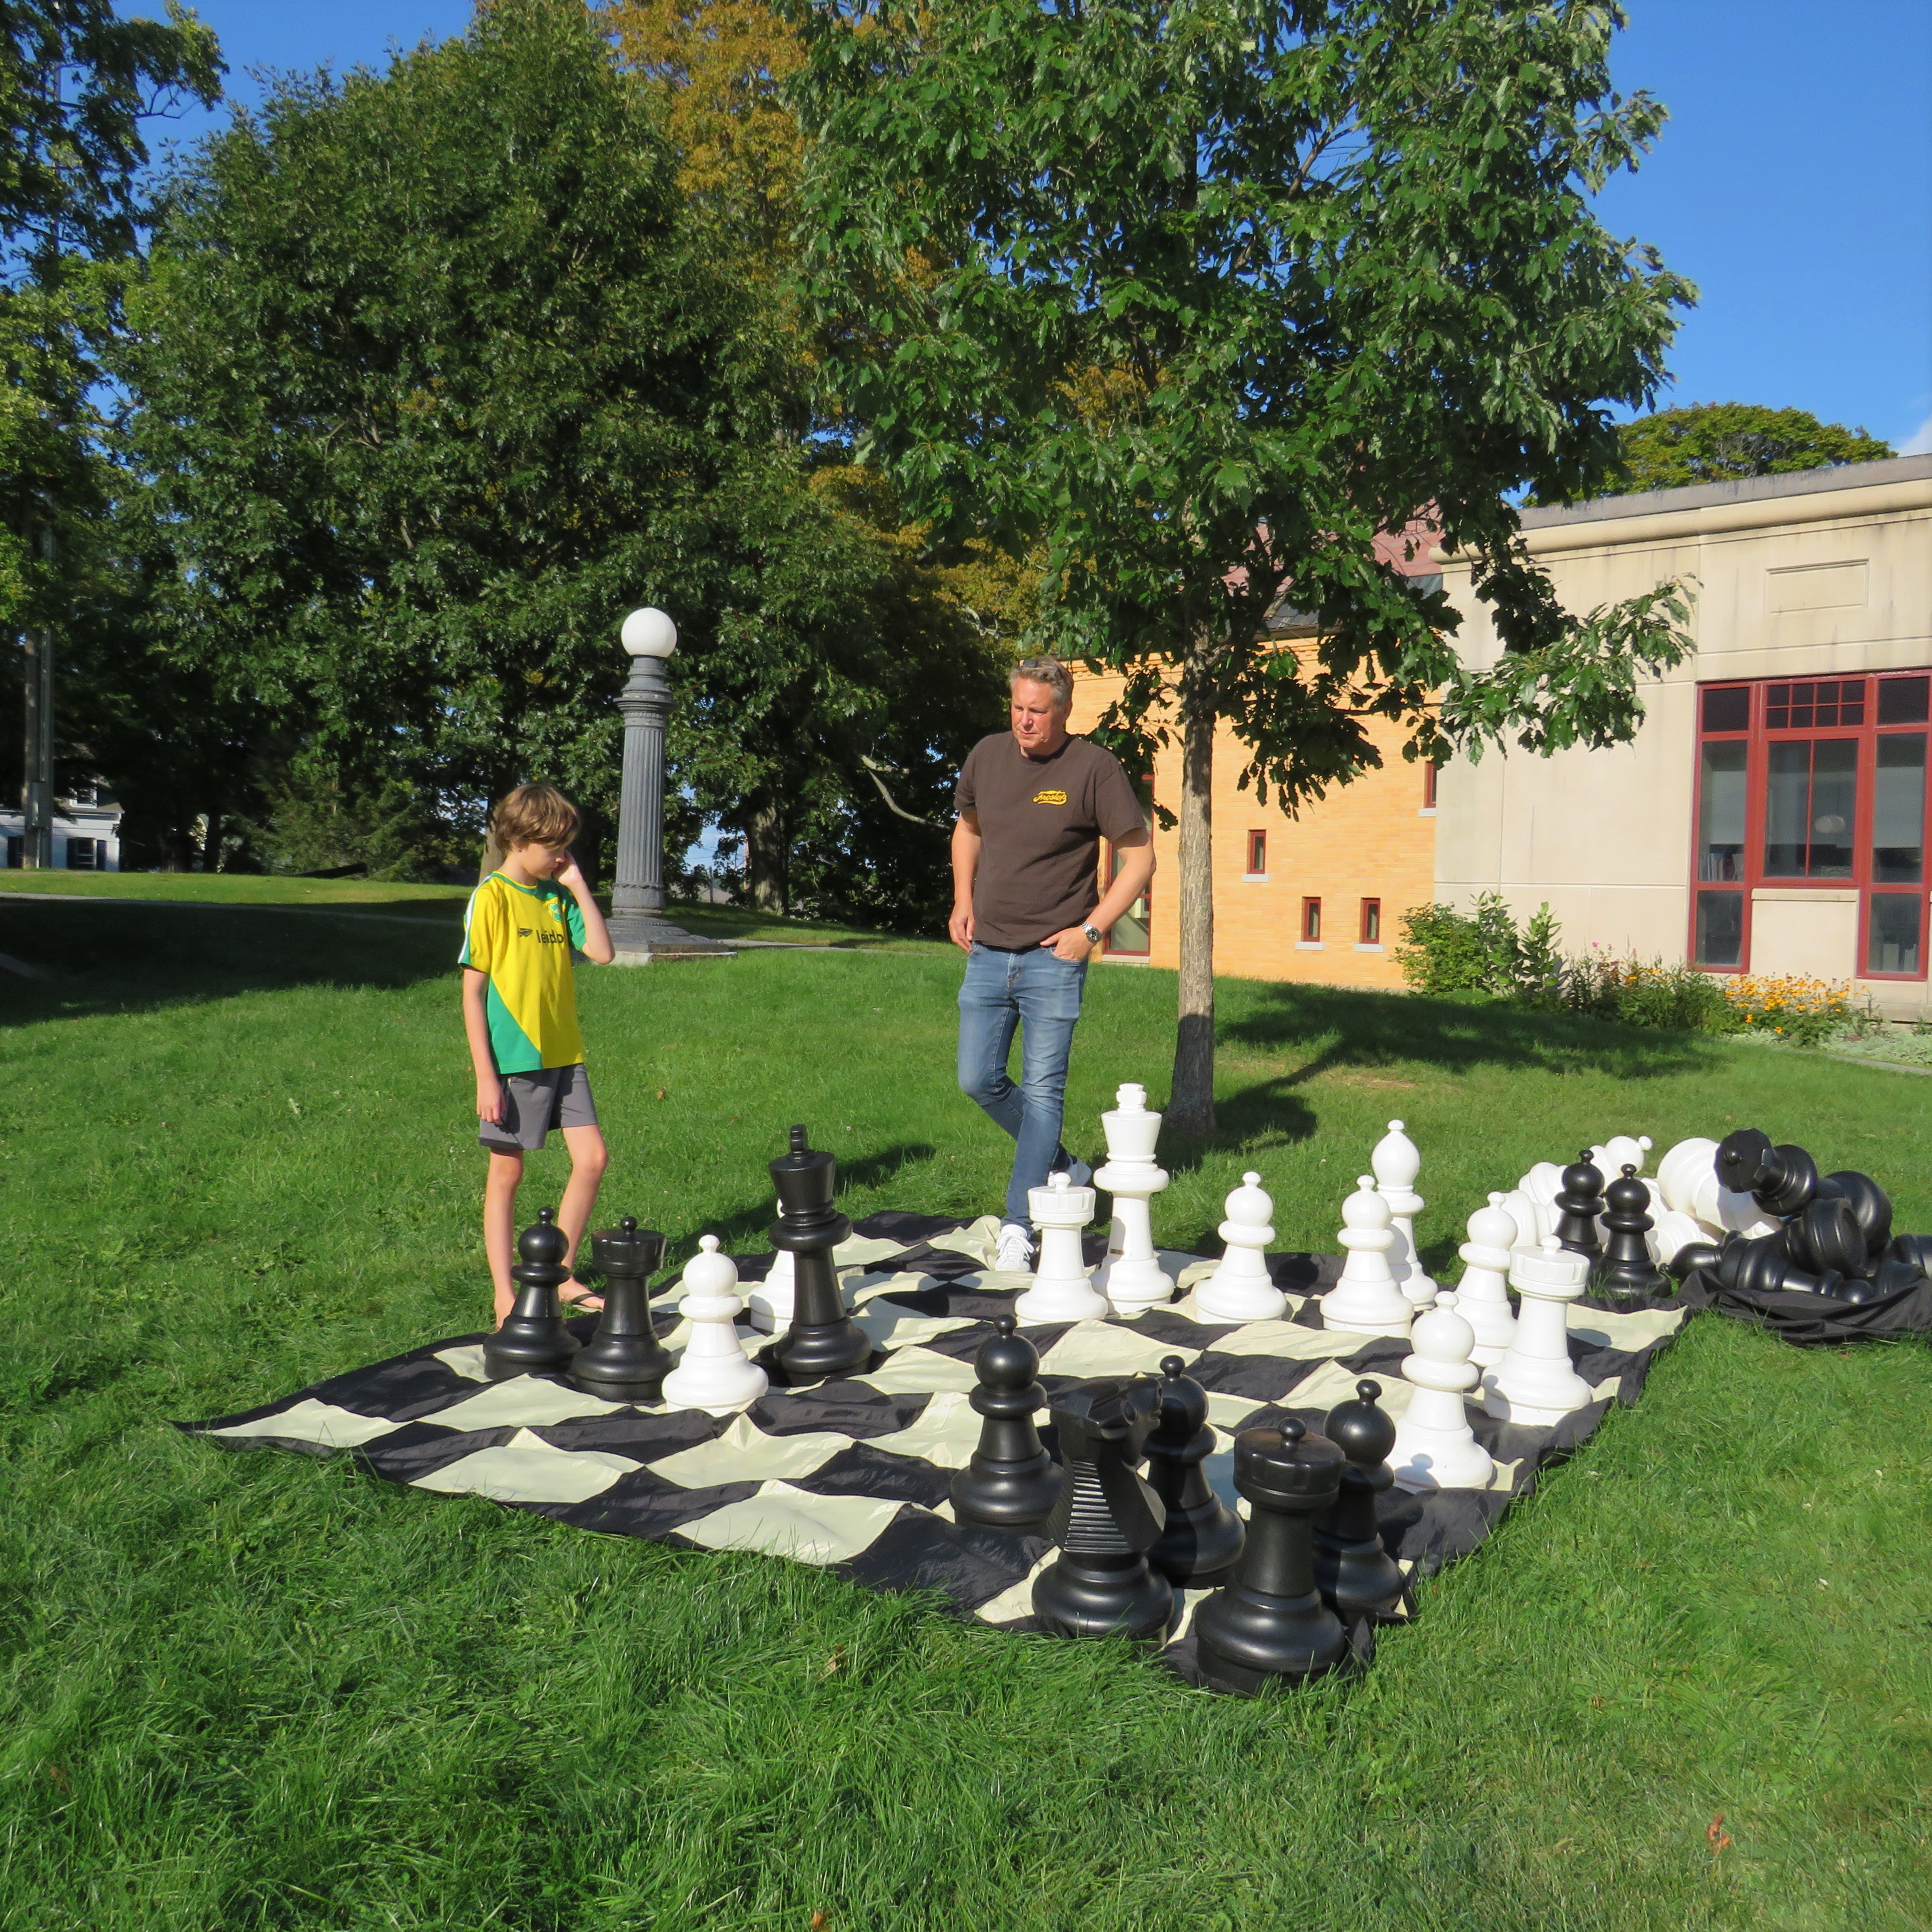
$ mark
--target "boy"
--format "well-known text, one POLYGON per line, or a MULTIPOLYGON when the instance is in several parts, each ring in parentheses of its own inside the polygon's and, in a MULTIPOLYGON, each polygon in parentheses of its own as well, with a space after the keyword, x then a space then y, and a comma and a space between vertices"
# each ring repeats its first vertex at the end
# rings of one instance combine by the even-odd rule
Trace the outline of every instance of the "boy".
MULTIPOLYGON (((580 827, 577 808, 553 787, 531 783, 508 794, 490 815, 491 845, 504 855, 469 901, 461 955, 463 1012, 476 1077, 480 1142, 489 1155, 483 1213, 486 1252, 494 1288, 495 1318, 500 1325, 514 1306, 517 1196, 526 1150, 542 1148, 550 1126, 560 1127, 572 1167, 557 1216, 573 1264, 608 1160, 586 1075, 575 1010, 571 956, 573 946, 594 963, 610 963, 615 952, 604 922, 569 848, 580 827)), ((563 1298, 582 1309, 602 1306, 573 1276, 563 1285, 563 1298)))

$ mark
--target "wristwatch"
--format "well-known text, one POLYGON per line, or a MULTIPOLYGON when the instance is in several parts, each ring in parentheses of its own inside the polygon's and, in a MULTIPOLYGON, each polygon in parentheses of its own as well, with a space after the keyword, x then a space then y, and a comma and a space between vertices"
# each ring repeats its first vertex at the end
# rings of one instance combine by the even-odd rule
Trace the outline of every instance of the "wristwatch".
POLYGON ((1099 946, 1104 938, 1101 930, 1090 922, 1083 925, 1081 929, 1083 935, 1091 946, 1099 946))

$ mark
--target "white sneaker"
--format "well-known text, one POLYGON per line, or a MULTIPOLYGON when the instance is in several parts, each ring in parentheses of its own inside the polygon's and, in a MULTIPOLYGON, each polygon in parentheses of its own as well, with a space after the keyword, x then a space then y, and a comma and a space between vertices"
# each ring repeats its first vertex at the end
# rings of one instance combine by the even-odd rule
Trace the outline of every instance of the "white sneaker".
POLYGON ((995 1262, 996 1270, 1004 1272, 1031 1273, 1036 1249, 1029 1228, 1022 1224, 1008 1222, 1002 1225, 999 1234, 995 1262))

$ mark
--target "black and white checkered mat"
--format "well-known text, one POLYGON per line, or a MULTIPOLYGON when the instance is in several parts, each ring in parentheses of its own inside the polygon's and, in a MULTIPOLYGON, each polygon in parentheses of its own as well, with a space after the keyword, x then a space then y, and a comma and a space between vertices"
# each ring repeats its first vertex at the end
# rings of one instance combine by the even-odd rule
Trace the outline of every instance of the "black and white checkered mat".
MULTIPOLYGON (((1027 1281, 992 1269, 996 1226, 889 1211, 862 1222, 836 1256, 844 1292, 880 1358, 871 1372, 795 1391, 776 1390, 736 1416, 610 1402, 548 1378, 484 1378, 479 1335, 443 1342, 323 1382, 257 1409, 184 1428, 224 1447, 354 1454, 378 1474, 423 1490, 482 1496, 584 1528, 709 1549, 754 1550, 824 1566, 875 1589, 940 1589, 973 1616, 1012 1630, 1030 1630, 1030 1582, 1052 1553, 1042 1538, 955 1523, 947 1497, 950 1474, 970 1460, 982 1424, 969 1406, 974 1354, 1027 1281)), ((1364 1375, 1382 1382, 1384 1407, 1399 1416, 1411 1391, 1399 1372, 1406 1343, 1323 1330, 1316 1295, 1336 1277, 1337 1257, 1270 1256, 1275 1281, 1291 1298, 1287 1319, 1240 1325, 1207 1320, 1188 1292, 1215 1264, 1191 1255, 1167 1253, 1182 1298, 1136 1318, 1025 1325, 1048 1389, 1096 1376, 1155 1372, 1162 1357, 1178 1354, 1207 1391, 1218 1448, 1205 1466, 1216 1490, 1246 1515, 1231 1482, 1234 1432, 1295 1416, 1313 1429, 1364 1375)), ((1598 1400, 1553 1430, 1510 1426, 1470 1408, 1472 1426, 1498 1466, 1491 1490, 1384 1498, 1384 1541, 1404 1568, 1426 1574, 1478 1544, 1513 1501, 1529 1492, 1539 1467, 1588 1437, 1613 1401, 1635 1402, 1655 1352, 1684 1319, 1681 1306, 1612 1312, 1583 1302, 1570 1312, 1570 1355, 1598 1400)), ((1166 1657, 1192 1676, 1191 1591, 1166 1657)), ((740 1260, 741 1280, 761 1279, 769 1255, 740 1260)), ((664 1337, 674 1352, 685 1338, 682 1324, 664 1337)), ((595 1316, 571 1324, 588 1340, 595 1316)), ((675 1285, 656 1304, 674 1310, 675 1285)), ((749 1347, 769 1339, 741 1328, 749 1347)))

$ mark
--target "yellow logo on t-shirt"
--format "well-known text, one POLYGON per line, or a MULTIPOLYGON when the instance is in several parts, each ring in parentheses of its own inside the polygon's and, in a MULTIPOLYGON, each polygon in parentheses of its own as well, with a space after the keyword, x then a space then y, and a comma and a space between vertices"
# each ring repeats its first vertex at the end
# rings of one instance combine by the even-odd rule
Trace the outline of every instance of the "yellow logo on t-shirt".
POLYGON ((1059 806, 1064 805, 1067 801, 1067 795, 1064 789, 1042 789, 1037 793, 1031 802, 1059 806))

